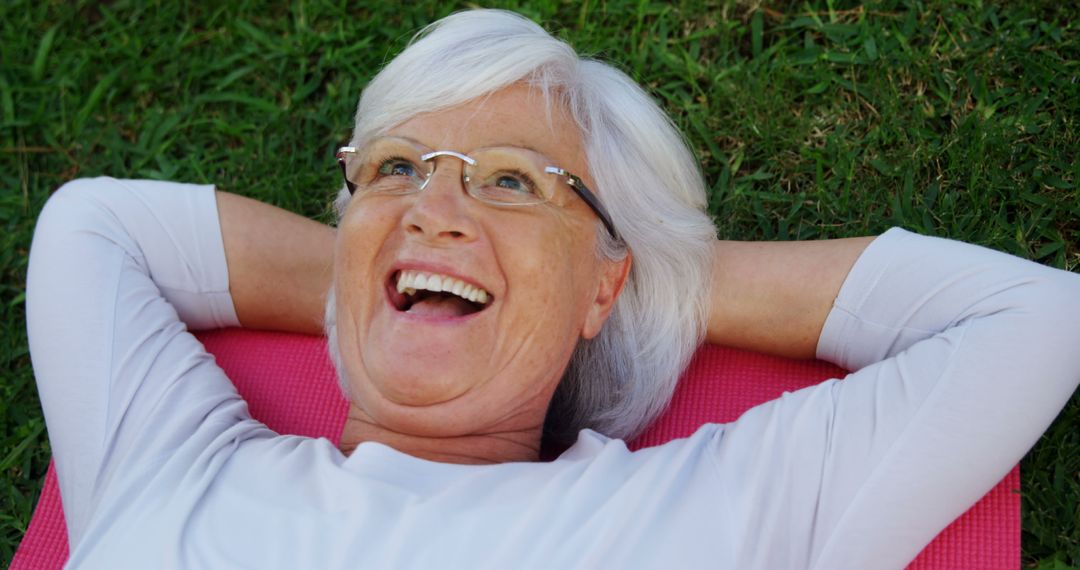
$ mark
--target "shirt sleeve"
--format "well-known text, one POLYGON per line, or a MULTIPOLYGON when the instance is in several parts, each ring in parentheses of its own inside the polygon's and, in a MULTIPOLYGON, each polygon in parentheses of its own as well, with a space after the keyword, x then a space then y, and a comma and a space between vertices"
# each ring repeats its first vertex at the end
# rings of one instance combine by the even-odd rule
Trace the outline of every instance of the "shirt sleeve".
POLYGON ((776 567, 828 569, 903 568, 933 537, 986 493, 1021 459, 1065 404, 1080 378, 1080 277, 985 248, 893 229, 873 241, 852 267, 825 322, 816 355, 854 371, 846 377, 792 393, 751 410, 725 428, 715 451, 722 482, 732 488, 723 507, 751 514, 733 544, 752 560, 782 560, 776 567))
POLYGON ((933 537, 986 493, 1022 458, 1063 407, 1080 380, 1080 280, 1078 276, 973 245, 921 236, 894 228, 872 243, 850 272, 827 319, 819 340, 818 356, 856 372, 831 387, 832 408, 815 526, 822 531, 815 546, 815 568, 901 567, 912 559, 933 537))
POLYGON ((76 545, 103 490, 132 465, 148 465, 168 457, 195 432, 220 419, 222 425, 244 418, 246 410, 228 379, 187 329, 235 326, 239 325, 228 289, 228 277, 213 187, 102 178, 70 182, 52 196, 40 215, 33 239, 27 278, 27 323, 31 355, 55 461, 72 546, 76 545))

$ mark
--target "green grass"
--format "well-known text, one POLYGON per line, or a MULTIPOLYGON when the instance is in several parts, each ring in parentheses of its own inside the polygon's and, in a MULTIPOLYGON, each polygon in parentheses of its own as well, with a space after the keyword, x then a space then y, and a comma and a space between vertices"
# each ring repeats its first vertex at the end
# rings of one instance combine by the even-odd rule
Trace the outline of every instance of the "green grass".
MULTIPOLYGON (((806 239, 878 233, 893 225, 979 243, 1075 272, 1080 264, 1080 23, 1080 9, 1072 2, 888 1, 865 6, 831 1, 785 4, 622 1, 567 3, 548 0, 515 6, 589 53, 615 62, 647 87, 672 114, 700 155, 710 187, 710 207, 721 237, 743 239, 806 239)), ((353 1, 239 2, 77 2, 13 0, 0 4, 0 322, 0 559, 9 560, 28 522, 49 456, 26 347, 23 297, 26 259, 34 219, 51 190, 70 178, 103 174, 207 182, 326 220, 330 195, 338 183, 331 150, 347 139, 357 96, 367 80, 424 24, 468 5, 426 1, 399 8, 353 1)), ((1025 566, 1051 568, 1080 565, 1080 397, 1076 396, 1023 464, 1023 542, 1025 566)))

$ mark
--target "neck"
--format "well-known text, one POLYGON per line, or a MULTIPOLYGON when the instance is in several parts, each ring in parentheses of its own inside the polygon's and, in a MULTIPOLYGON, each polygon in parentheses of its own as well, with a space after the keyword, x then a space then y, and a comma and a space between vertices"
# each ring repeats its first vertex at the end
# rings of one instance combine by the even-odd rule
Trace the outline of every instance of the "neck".
POLYGON ((542 425, 455 436, 433 437, 399 432, 380 425, 356 405, 351 403, 348 416, 338 448, 346 455, 351 455, 358 445, 365 442, 378 442, 415 457, 438 462, 462 464, 490 464, 510 462, 531 462, 539 459, 542 430, 542 425))

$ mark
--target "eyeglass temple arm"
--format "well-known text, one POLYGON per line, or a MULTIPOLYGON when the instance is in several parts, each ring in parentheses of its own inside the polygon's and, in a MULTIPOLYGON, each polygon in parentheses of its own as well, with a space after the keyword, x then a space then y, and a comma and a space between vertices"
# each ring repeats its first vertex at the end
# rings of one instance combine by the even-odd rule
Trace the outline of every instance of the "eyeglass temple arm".
POLYGON ((353 153, 357 152, 356 147, 342 147, 337 150, 336 157, 339 166, 342 172, 343 178, 350 194, 355 194, 356 189, 356 185, 348 179, 346 165, 344 155, 346 153, 353 153))
POLYGON ((568 184, 575 192, 598 216, 613 239, 617 241, 621 241, 620 237, 616 231, 610 215, 598 198, 583 182, 580 178, 560 168, 552 167, 548 167, 546 171, 565 176, 568 184))

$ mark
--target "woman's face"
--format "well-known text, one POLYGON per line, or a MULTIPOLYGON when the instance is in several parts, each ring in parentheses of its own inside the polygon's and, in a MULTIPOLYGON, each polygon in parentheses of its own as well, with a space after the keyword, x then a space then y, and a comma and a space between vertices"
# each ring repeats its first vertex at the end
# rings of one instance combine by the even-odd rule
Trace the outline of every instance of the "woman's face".
MULTIPOLYGON (((535 428, 542 423, 551 396, 579 338, 597 335, 624 281, 629 261, 614 263, 598 259, 595 253, 596 216, 567 187, 564 205, 496 207, 471 197, 462 185, 462 160, 444 155, 435 159, 435 171, 423 192, 402 196, 356 193, 341 220, 335 254, 336 317, 339 348, 355 404, 376 423, 400 432, 426 436, 450 436, 535 428), (418 273, 472 286, 489 296, 481 310, 450 293, 398 293, 398 284, 415 287, 418 273)), ((578 127, 559 108, 548 111, 544 97, 524 86, 514 86, 454 108, 417 116, 386 133, 436 149, 466 154, 489 147, 525 147, 546 156, 554 165, 581 176, 592 189, 578 127)))

